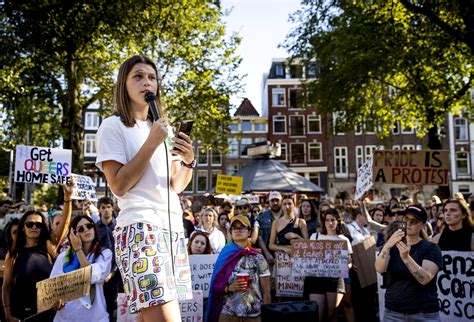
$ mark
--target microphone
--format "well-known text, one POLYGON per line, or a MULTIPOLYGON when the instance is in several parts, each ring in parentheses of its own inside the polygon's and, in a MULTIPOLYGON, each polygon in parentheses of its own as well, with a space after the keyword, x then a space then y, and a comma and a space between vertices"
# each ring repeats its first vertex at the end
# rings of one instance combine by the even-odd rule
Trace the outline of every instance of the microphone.
POLYGON ((153 120, 156 121, 160 119, 160 115, 156 102, 156 96, 155 94, 151 92, 147 92, 144 96, 145 101, 148 103, 149 107, 151 110, 153 116, 153 120))

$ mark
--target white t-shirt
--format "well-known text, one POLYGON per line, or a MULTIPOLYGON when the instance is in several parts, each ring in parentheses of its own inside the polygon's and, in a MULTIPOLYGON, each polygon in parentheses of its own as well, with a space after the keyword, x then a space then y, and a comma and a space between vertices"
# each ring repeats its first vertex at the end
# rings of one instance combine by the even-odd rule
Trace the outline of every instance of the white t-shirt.
POLYGON ((343 240, 347 242, 347 245, 348 253, 351 254, 353 253, 352 247, 349 239, 343 235, 334 235, 336 236, 330 235, 325 235, 318 232, 315 233, 314 233, 310 236, 310 240, 332 240, 336 241, 343 240))
MULTIPOLYGON (((166 160, 166 153, 168 153, 169 173, 171 177, 171 165, 173 160, 180 160, 179 156, 172 156, 169 151, 170 146, 165 147, 165 143, 157 147, 142 176, 132 188, 121 197, 117 196, 118 205, 121 210, 117 218, 117 225, 123 227, 137 223, 144 223, 153 225, 163 229, 169 229, 168 210, 168 186, 170 195, 170 214, 172 230, 178 232, 183 232, 182 211, 178 195, 167 181, 166 160)), ((111 116, 103 121, 97 133, 96 140, 97 157, 96 166, 102 170, 102 161, 113 160, 122 164, 128 164, 138 152, 147 139, 152 126, 151 121, 136 120, 135 126, 127 127, 123 124, 118 116, 111 116)), ((174 135, 171 127, 169 127, 170 136, 174 135)))
POLYGON ((362 242, 366 239, 372 236, 368 229, 364 227, 361 229, 359 225, 354 221, 354 222, 345 226, 348 228, 352 238, 352 245, 356 245, 362 242))
POLYGON ((203 228, 199 226, 196 230, 208 233, 208 237, 210 242, 210 245, 212 249, 212 253, 216 253, 217 254, 221 252, 226 243, 226 239, 223 233, 218 229, 216 227, 212 228, 211 232, 210 233, 203 228))

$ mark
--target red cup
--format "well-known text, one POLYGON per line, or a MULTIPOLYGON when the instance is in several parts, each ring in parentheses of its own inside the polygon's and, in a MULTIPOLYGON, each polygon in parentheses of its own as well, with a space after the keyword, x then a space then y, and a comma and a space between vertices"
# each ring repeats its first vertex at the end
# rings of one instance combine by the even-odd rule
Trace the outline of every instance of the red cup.
POLYGON ((239 273, 236 275, 236 279, 240 281, 244 281, 245 283, 245 287, 248 287, 248 283, 249 275, 248 273, 239 273))

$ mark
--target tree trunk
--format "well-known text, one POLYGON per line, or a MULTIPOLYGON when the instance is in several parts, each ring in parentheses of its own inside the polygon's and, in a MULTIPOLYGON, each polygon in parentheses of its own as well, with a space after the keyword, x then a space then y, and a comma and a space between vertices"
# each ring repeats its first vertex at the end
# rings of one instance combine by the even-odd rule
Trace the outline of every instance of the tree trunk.
POLYGON ((435 125, 428 130, 428 148, 432 150, 440 150, 442 149, 442 145, 438 132, 438 126, 435 125))

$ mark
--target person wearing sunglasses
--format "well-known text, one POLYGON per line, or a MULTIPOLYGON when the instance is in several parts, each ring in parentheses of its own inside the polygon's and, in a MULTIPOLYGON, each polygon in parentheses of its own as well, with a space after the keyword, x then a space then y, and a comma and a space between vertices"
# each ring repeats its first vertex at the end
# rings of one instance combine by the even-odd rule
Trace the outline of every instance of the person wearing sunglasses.
POLYGON ((270 294, 270 272, 267 263, 262 255, 252 248, 248 240, 251 233, 251 225, 247 216, 241 215, 236 215, 231 219, 230 230, 232 238, 232 242, 228 243, 221 252, 215 264, 213 274, 211 278, 208 309, 209 314, 206 321, 211 322, 229 322, 233 321, 252 322, 261 322, 261 305, 270 303, 271 299, 270 294))
POLYGON ((250 239, 251 244, 254 245, 256 244, 258 240, 259 230, 259 222, 255 219, 257 218, 250 213, 251 206, 249 200, 246 198, 241 198, 236 202, 235 206, 236 214, 239 215, 245 216, 249 219, 251 226, 251 230, 252 230, 251 234, 250 239))
POLYGON ((386 288, 384 321, 439 321, 439 307, 436 280, 437 273, 443 266, 441 250, 438 245, 429 242, 423 229, 428 217, 426 212, 421 206, 413 205, 407 208, 403 220, 406 225, 406 230, 400 228, 392 234, 376 258, 375 267, 378 273, 387 272, 388 277, 386 288))
POLYGON ((60 254, 56 260, 51 272, 50 277, 58 276, 90 265, 92 266, 91 281, 91 290, 89 294, 81 298, 64 303, 61 299, 57 302, 56 307, 57 312, 54 321, 59 322, 92 321, 105 322, 109 322, 109 315, 107 311, 103 287, 106 278, 110 272, 112 261, 112 251, 106 247, 102 247, 100 243, 97 227, 91 218, 86 215, 79 215, 72 220, 68 237, 70 242, 70 246, 67 251, 60 254))
POLYGON ((57 251, 67 233, 72 211, 71 202, 73 183, 62 186, 64 194, 64 203, 62 213, 62 220, 54 234, 49 230, 47 222, 42 213, 37 211, 27 211, 20 220, 18 226, 17 238, 11 251, 7 256, 5 263, 4 283, 2 289, 3 301, 6 320, 19 319, 33 322, 46 321, 52 321, 55 313, 53 309, 37 314, 36 283, 49 277, 54 259, 57 257, 57 251))

